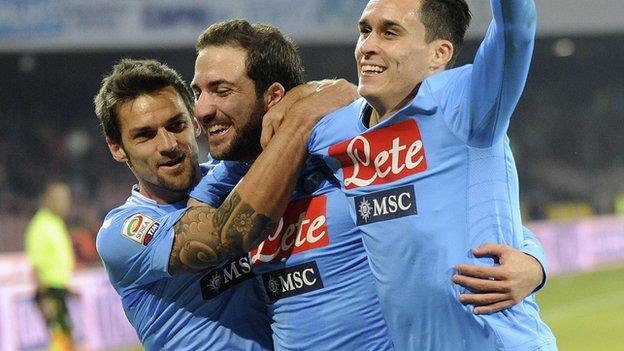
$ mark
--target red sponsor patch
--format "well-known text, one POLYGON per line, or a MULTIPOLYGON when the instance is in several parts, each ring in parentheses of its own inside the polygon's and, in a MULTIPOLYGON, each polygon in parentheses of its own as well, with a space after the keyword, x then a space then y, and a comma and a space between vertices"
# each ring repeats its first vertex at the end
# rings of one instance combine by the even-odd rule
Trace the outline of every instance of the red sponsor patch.
POLYGON ((342 165, 345 189, 351 189, 359 187, 389 183, 426 170, 427 166, 424 147, 419 129, 415 121, 411 119, 381 129, 369 131, 353 138, 331 146, 328 151, 329 155, 339 160, 342 165))
POLYGON ((312 197, 298 200, 291 202, 288 206, 274 233, 269 236, 259 247, 251 252, 253 265, 257 265, 268 262, 275 262, 294 254, 301 252, 326 246, 329 244, 329 237, 327 231, 326 208, 326 196, 322 196, 312 197))

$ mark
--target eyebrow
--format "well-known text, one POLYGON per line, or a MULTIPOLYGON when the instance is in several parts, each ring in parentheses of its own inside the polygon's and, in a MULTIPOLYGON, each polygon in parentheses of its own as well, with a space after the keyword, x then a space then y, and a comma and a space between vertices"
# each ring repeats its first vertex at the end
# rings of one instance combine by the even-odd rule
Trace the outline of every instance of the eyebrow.
POLYGON ((152 127, 146 126, 147 127, 142 127, 131 129, 129 132, 130 137, 133 138, 134 138, 141 135, 151 131, 154 129, 152 127))
MULTIPOLYGON (((233 84, 233 83, 225 79, 217 79, 212 81, 211 80, 208 84, 208 87, 211 89, 215 87, 225 83, 228 84, 233 84)), ((199 86, 198 85, 195 81, 192 81, 191 84, 191 88, 194 90, 200 90, 199 86)))
MULTIPOLYGON (((140 135, 154 130, 155 129, 149 126, 144 126, 146 127, 140 127, 132 129, 129 131, 129 135, 134 138, 135 137, 140 136, 140 135)), ((167 125, 173 122, 184 119, 184 114, 185 113, 181 112, 173 116, 166 121, 165 125, 167 125)))
POLYGON ((397 22, 391 20, 387 20, 387 19, 382 21, 382 28, 386 29, 391 28, 396 28, 402 30, 406 29, 403 26, 397 22))

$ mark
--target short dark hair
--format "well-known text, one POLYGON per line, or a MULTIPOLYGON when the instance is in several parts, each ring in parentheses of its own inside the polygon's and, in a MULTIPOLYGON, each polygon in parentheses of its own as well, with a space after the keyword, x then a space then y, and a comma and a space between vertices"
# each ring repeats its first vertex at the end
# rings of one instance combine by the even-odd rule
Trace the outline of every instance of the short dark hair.
POLYGON ((248 76, 254 81, 256 93, 259 98, 267 90, 270 85, 276 82, 282 84, 287 91, 303 82, 303 70, 301 64, 301 60, 294 43, 280 32, 276 27, 265 24, 250 24, 247 20, 235 19, 227 21, 216 23, 208 27, 198 38, 196 46, 197 53, 209 46, 222 46, 229 45, 243 48, 247 53, 246 67, 248 76))
POLYGON ((471 20, 471 13, 465 0, 422 0, 420 10, 421 20, 426 29, 426 42, 431 42, 437 39, 443 39, 448 40, 453 44, 454 50, 453 56, 447 66, 452 67, 456 60, 464 41, 464 37, 471 20))
POLYGON ((120 127, 118 115, 118 109, 121 104, 134 99, 141 95, 155 93, 170 86, 174 88, 182 99, 191 117, 193 116, 194 106, 193 96, 188 86, 177 72, 163 63, 153 60, 143 60, 123 59, 113 66, 112 72, 103 78, 99 92, 94 98, 95 112, 101 123, 104 135, 117 143, 122 144, 120 127))

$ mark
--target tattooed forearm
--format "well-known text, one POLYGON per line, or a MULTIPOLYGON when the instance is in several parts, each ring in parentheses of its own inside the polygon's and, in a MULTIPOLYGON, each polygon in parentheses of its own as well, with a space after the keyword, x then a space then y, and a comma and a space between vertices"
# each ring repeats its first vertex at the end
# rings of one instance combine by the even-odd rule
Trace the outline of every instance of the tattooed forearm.
POLYGON ((172 275, 185 272, 192 272, 213 267, 223 260, 243 254, 263 241, 275 226, 275 222, 266 216, 258 213, 249 205, 241 201, 241 196, 234 190, 219 209, 204 206, 198 207, 190 207, 174 226, 175 235, 172 250, 169 261, 169 271, 172 275))

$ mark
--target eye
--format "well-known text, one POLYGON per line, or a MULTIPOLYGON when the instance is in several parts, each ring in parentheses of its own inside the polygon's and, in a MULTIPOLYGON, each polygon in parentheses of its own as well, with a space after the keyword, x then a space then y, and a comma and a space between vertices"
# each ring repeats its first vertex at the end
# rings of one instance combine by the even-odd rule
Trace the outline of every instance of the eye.
POLYGON ((186 122, 182 121, 176 121, 168 125, 167 129, 171 132, 176 133, 178 133, 182 131, 186 128, 186 122))
POLYGON ((361 35, 365 36, 371 32, 371 31, 370 27, 359 27, 359 31, 360 35, 361 35))
POLYGON ((385 32, 384 30, 384 36, 389 37, 395 37, 397 36, 397 32, 396 34, 395 32, 390 30, 386 30, 385 32))
POLYGON ((219 87, 215 90, 215 94, 220 97, 223 97, 228 95, 231 93, 231 89, 224 87, 219 87))
POLYGON ((147 131, 142 131, 138 133, 136 133, 132 138, 138 142, 144 142, 154 138, 156 134, 156 132, 151 130, 145 130, 147 131))

